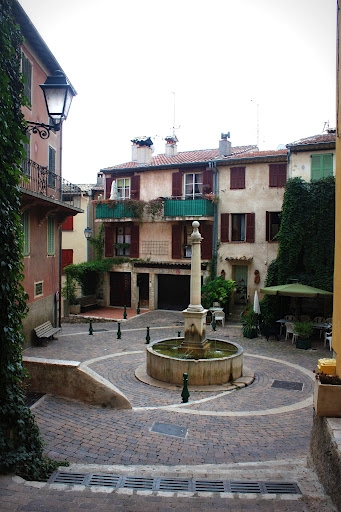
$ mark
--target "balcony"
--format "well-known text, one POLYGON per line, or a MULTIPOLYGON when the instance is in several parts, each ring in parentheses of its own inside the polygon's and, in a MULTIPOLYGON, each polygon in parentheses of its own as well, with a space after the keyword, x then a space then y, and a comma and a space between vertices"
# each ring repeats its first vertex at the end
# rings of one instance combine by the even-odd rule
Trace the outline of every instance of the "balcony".
POLYGON ((111 203, 113 204, 100 202, 96 206, 96 219, 114 219, 133 218, 137 217, 133 212, 129 205, 125 204, 125 201, 119 201, 111 203))
POLYGON ((22 162, 22 176, 20 186, 23 191, 28 191, 32 193, 65 203, 70 206, 80 208, 81 194, 81 189, 77 186, 72 184, 58 175, 48 170, 48 169, 31 160, 27 160, 22 162))
POLYGON ((175 199, 170 198, 164 200, 164 217, 211 217, 213 216, 213 205, 212 201, 203 198, 197 199, 175 199))

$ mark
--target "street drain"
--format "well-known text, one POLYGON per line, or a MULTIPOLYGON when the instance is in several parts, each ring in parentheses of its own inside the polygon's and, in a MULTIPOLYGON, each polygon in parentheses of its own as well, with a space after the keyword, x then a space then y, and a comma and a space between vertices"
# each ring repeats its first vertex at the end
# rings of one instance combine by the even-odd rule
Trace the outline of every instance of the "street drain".
POLYGON ((150 430, 153 432, 175 437, 186 438, 187 434, 187 429, 183 427, 176 425, 169 424, 157 422, 154 422, 153 425, 150 430))
POLYGON ((208 480, 188 478, 172 478, 131 476, 107 474, 93 474, 77 473, 57 471, 49 479, 47 483, 75 485, 82 485, 88 487, 97 486, 108 487, 114 489, 124 488, 135 490, 164 491, 180 492, 178 491, 193 492, 245 493, 266 494, 302 494, 296 482, 278 482, 246 481, 208 480))
POLYGON ((43 395, 44 397, 44 393, 39 393, 30 392, 26 393, 24 402, 26 407, 30 407, 36 403, 43 395))
POLYGON ((303 387, 303 383, 301 382, 287 381, 274 380, 271 387, 289 390, 295 390, 302 391, 303 387))

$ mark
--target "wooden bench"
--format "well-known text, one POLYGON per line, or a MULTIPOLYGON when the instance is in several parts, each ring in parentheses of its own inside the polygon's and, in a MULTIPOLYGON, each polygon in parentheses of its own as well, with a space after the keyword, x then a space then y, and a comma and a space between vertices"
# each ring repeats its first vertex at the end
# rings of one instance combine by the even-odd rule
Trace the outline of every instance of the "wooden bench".
POLYGON ((81 297, 77 299, 81 307, 81 311, 85 311, 86 309, 90 309, 96 307, 98 307, 98 303, 96 297, 96 295, 89 295, 87 296, 81 297))
POLYGON ((53 338, 56 333, 60 331, 60 328, 57 328, 53 327, 50 321, 46 321, 46 322, 34 328, 35 333, 38 339, 48 339, 53 338))

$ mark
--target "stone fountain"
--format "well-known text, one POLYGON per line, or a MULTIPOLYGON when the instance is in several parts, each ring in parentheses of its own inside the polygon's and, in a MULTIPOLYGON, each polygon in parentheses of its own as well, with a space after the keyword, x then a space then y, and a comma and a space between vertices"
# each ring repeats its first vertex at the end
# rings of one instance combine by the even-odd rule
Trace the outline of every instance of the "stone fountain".
POLYGON ((237 379, 242 376, 243 364, 243 348, 237 344, 222 340, 206 338, 206 317, 207 311, 201 304, 201 244, 202 238, 199 231, 199 221, 192 222, 193 231, 190 239, 192 246, 190 295, 190 305, 183 311, 184 319, 184 337, 176 340, 168 339, 156 341, 147 348, 147 374, 154 379, 164 382, 181 385, 183 381, 183 373, 188 373, 188 381, 190 385, 202 386, 224 384, 237 379), (220 347, 226 347, 226 351, 232 349, 233 354, 226 356, 224 349, 220 351, 222 355, 209 358, 208 354, 218 341, 220 347), (177 342, 176 350, 173 355, 166 355, 158 351, 165 343, 168 347, 172 341, 177 342))

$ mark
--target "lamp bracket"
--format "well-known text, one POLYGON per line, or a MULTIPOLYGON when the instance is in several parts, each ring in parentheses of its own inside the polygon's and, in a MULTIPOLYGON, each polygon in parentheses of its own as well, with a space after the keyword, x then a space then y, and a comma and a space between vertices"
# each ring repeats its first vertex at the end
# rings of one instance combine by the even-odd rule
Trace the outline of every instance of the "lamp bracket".
POLYGON ((49 138, 51 131, 55 132, 60 130, 60 124, 58 125, 51 126, 43 123, 39 123, 30 121, 26 121, 29 126, 28 127, 27 131, 31 132, 35 134, 39 134, 40 138, 45 139, 49 138))

